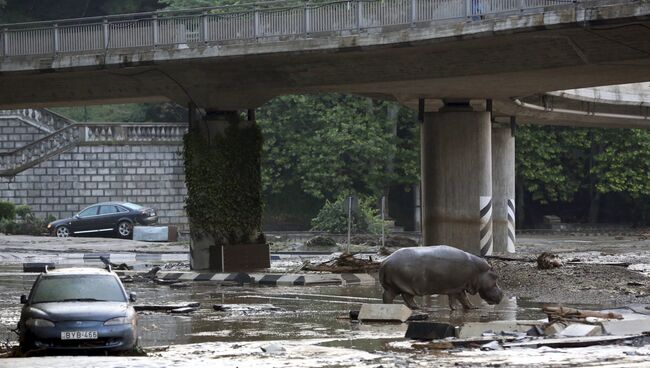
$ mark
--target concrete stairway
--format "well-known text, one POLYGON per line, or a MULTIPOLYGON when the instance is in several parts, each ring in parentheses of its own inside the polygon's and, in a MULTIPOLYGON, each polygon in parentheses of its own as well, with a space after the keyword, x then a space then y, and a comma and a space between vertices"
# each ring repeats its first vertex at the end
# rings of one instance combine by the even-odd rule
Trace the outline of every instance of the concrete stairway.
POLYGON ((46 109, 22 109, 20 110, 14 110, 0 111, 0 116, 4 119, 8 118, 21 120, 23 122, 33 126, 49 134, 33 142, 12 151, 0 153, 0 176, 7 177, 15 176, 18 173, 36 165, 52 157, 75 147, 80 138, 80 130, 75 121, 66 118, 46 109))

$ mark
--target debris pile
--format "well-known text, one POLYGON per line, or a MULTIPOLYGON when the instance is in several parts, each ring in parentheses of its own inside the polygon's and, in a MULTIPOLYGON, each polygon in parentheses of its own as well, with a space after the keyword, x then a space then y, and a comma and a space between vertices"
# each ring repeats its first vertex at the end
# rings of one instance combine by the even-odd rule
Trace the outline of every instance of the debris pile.
MULTIPOLYGON (((626 307, 630 310, 604 311, 583 310, 558 306, 546 306, 541 310, 548 316, 548 320, 526 320, 479 322, 468 322, 458 325, 425 320, 427 316, 413 318, 412 311, 402 305, 396 304, 363 304, 360 311, 350 311, 350 322, 360 323, 395 322, 409 323, 405 338, 419 341, 412 344, 412 348, 421 349, 449 349, 461 347, 476 348, 483 350, 499 350, 516 347, 538 347, 543 346, 564 348, 578 347, 646 340, 650 335, 650 306, 638 305, 626 307)), ((345 316, 338 319, 347 319, 345 316)))
POLYGON ((558 255, 547 252, 543 252, 537 259, 537 265, 538 269, 549 269, 561 267, 563 264, 558 255))
POLYGON ((313 264, 306 262, 301 269, 305 271, 313 271, 337 273, 370 273, 378 271, 380 263, 373 260, 371 256, 367 259, 357 258, 353 253, 343 253, 337 257, 318 264, 313 264))

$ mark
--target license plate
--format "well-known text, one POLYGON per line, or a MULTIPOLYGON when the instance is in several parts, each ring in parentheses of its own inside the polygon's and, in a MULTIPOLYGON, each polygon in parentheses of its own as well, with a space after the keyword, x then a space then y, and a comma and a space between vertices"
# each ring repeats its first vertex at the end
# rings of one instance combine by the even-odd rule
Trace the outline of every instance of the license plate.
POLYGON ((64 340, 76 340, 93 339, 97 339, 98 335, 97 331, 64 331, 62 332, 61 333, 61 339, 64 340))

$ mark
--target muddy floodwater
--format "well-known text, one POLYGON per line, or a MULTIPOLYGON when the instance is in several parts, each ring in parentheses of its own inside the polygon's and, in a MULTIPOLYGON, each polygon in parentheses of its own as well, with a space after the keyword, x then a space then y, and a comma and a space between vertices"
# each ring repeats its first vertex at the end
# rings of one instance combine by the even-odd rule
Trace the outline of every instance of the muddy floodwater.
MULTIPOLYGON (((339 345, 372 351, 382 344, 366 340, 368 336, 387 338, 403 338, 407 324, 365 323, 353 323, 348 318, 350 310, 358 310, 362 303, 381 303, 381 287, 377 284, 364 285, 305 287, 221 286, 215 283, 195 282, 184 288, 171 288, 170 286, 139 282, 124 284, 128 292, 137 292, 138 300, 136 305, 159 304, 182 304, 188 302, 197 302, 201 304, 199 310, 186 314, 174 314, 146 311, 138 312, 140 344, 145 347, 212 342, 220 342, 311 339, 315 338, 340 339, 339 345), (223 305, 228 308, 224 311, 215 311, 213 305, 223 305)), ((543 318, 538 306, 507 297, 499 306, 489 306, 475 298, 473 302, 482 306, 479 310, 450 312, 445 296, 433 296, 429 298, 419 298, 418 302, 432 320, 449 322, 506 320, 543 318)), ((28 293, 36 276, 13 273, 0 273, 0 319, 2 340, 16 340, 16 335, 9 330, 15 327, 20 313, 19 295, 28 293)))
MULTIPOLYGON (((569 366, 573 367, 606 366, 650 366, 650 349, 639 342, 582 348, 516 348, 494 351, 481 351, 478 346, 439 350, 415 345, 405 337, 406 323, 360 323, 349 319, 349 312, 360 308, 362 303, 381 303, 381 288, 378 283, 341 286, 311 286, 269 287, 253 285, 227 286, 209 282, 188 282, 181 288, 147 282, 125 283, 127 291, 137 293, 137 305, 201 303, 197 310, 186 314, 138 311, 140 344, 148 355, 123 357, 83 356, 12 358, 0 359, 0 367, 103 367, 402 367, 569 366)), ((589 263, 625 262, 640 265, 650 264, 650 243, 585 240, 532 239, 522 245, 516 261, 492 260, 501 277, 505 298, 498 306, 489 306, 476 297, 471 300, 479 309, 449 311, 446 296, 435 296, 415 299, 430 320, 458 325, 466 322, 508 320, 536 320, 546 318, 540 307, 549 304, 591 309, 612 308, 634 303, 648 303, 650 292, 646 269, 589 263), (562 269, 538 270, 530 259, 538 248, 547 251, 555 250, 566 264, 562 269)), ((54 262, 61 266, 93 265, 70 254, 48 253, 41 245, 36 252, 20 251, 20 239, 12 240, 10 252, 0 252, 0 343, 4 347, 17 345, 17 335, 13 332, 20 314, 20 295, 28 293, 37 275, 22 273, 22 262, 54 262)), ((177 261, 187 255, 182 253, 155 256, 144 254, 128 254, 133 245, 118 243, 125 262, 143 272, 153 265, 177 261)), ((272 270, 292 269, 304 260, 283 259, 272 263, 272 270)), ((91 241, 83 241, 84 253, 92 246, 91 241)), ((113 254, 111 261, 123 262, 113 254)), ((178 247, 165 246, 179 253, 178 247)))

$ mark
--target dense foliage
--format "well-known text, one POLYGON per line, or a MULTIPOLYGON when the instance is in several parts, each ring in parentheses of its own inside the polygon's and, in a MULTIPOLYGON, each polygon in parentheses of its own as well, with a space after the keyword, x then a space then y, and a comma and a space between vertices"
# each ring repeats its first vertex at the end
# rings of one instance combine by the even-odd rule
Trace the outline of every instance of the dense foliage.
MULTIPOLYGON (((311 222, 313 231, 323 231, 340 234, 347 233, 348 229, 348 213, 345 204, 348 200, 348 196, 341 196, 336 201, 330 202, 328 199, 317 215, 311 222)), ((368 200, 360 200, 357 211, 352 211, 351 216, 351 233, 368 233, 377 234, 381 233, 381 219, 373 204, 368 200)))
POLYGON ((258 126, 243 127, 234 118, 222 135, 216 135, 208 140, 199 129, 192 129, 185 137, 184 148, 185 172, 188 195, 186 199, 186 211, 196 227, 192 231, 199 236, 209 235, 217 245, 240 244, 249 244, 263 241, 261 234, 262 201, 261 196, 260 157, 262 139, 258 126))

